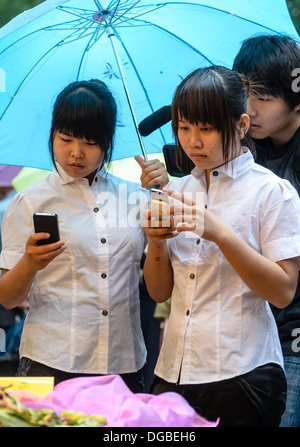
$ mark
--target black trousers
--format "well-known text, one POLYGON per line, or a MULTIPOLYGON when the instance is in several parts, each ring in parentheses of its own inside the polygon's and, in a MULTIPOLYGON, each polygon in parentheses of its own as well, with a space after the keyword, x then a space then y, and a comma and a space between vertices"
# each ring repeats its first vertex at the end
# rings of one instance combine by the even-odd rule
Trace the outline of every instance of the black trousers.
POLYGON ((152 393, 157 395, 169 391, 176 392, 183 396, 198 414, 210 421, 215 421, 219 418, 219 427, 276 427, 280 425, 281 417, 285 409, 286 389, 286 381, 284 371, 279 365, 273 364, 267 364, 256 369, 246 374, 230 379, 217 382, 195 385, 178 385, 173 383, 169 383, 156 376, 154 382, 152 389, 152 393))
MULTIPOLYGON (((20 359, 17 376, 38 377, 54 377, 54 386, 61 382, 72 378, 81 377, 85 377, 100 376, 100 374, 89 374, 71 373, 55 369, 25 357, 23 357, 20 359)), ((139 369, 139 371, 131 373, 120 374, 120 376, 128 387, 133 393, 144 393, 144 384, 143 371, 139 369)))

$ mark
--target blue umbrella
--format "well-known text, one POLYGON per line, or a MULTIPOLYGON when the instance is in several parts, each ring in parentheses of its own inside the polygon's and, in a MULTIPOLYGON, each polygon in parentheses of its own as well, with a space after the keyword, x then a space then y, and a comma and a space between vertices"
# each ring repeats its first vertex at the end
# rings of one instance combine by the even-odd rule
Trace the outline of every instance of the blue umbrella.
POLYGON ((240 0, 175 1, 156 3, 149 0, 110 0, 106 1, 90 0, 47 0, 36 7, 18 16, 0 30, 0 163, 47 169, 52 168, 47 145, 53 101, 61 89, 74 80, 97 78, 107 83, 119 104, 119 114, 114 159, 121 159, 139 154, 152 154, 160 152, 165 144, 173 141, 170 123, 166 124, 143 139, 138 130, 138 123, 153 112, 170 103, 175 89, 183 77, 197 67, 213 64, 220 64, 230 67, 243 40, 258 33, 284 32, 295 38, 299 38, 291 20, 284 0, 240 0))

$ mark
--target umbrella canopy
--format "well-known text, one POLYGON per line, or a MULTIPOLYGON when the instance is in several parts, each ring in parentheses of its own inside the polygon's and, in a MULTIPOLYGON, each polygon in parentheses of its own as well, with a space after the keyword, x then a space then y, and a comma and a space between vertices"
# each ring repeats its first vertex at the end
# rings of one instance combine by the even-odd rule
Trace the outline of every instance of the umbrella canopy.
POLYGON ((137 124, 153 112, 171 103, 175 89, 183 77, 196 68, 213 64, 231 66, 243 40, 255 34, 284 32, 297 39, 298 35, 291 20, 284 0, 238 0, 176 1, 157 3, 146 0, 106 0, 47 0, 38 6, 18 16, 0 30, 0 163, 47 169, 53 169, 48 152, 48 140, 52 107, 56 96, 70 81, 95 78, 105 81, 117 100, 119 111, 115 149, 113 159, 120 159, 144 153, 152 154, 160 152, 165 144, 173 141, 170 123, 142 139, 137 129, 137 124))

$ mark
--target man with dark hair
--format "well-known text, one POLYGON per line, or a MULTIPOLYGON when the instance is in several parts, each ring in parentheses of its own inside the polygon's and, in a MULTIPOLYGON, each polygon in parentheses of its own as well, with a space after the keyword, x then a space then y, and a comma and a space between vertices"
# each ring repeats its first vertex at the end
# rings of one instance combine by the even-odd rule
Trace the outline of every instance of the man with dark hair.
MULTIPOLYGON (((248 39, 243 43, 239 52, 234 61, 233 69, 245 77, 249 88, 248 111, 251 120, 249 133, 256 145, 257 157, 256 162, 266 167, 279 176, 290 181, 300 194, 300 89, 297 78, 300 70, 300 47, 292 38, 282 35, 264 35, 248 39)), ((286 411, 282 418, 281 426, 295 426, 300 427, 300 281, 298 285, 294 300, 288 307, 281 309, 271 306, 277 322, 284 358, 287 381, 287 394, 286 411)))

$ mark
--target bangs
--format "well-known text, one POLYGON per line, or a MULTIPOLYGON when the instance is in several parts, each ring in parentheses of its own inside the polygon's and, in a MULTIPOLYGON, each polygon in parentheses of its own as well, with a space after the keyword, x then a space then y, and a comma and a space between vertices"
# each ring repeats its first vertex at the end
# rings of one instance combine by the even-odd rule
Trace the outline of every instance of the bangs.
MULTIPOLYGON (((77 138, 95 142, 99 144, 99 135, 104 124, 103 121, 105 121, 105 113, 101 114, 101 110, 99 110, 99 104, 97 104, 97 99, 83 89, 81 89, 74 94, 70 95, 64 99, 64 102, 56 115, 54 126, 55 130, 67 135, 77 138)), ((101 145, 104 144, 102 140, 101 145)))
POLYGON ((238 123, 242 114, 247 112, 247 99, 246 90, 242 80, 238 74, 229 69, 219 66, 212 66, 210 67, 197 69, 185 78, 178 87, 173 98, 172 109, 172 128, 175 139, 175 143, 181 148, 178 136, 179 120, 181 119, 195 125, 209 125, 220 133, 222 138, 223 153, 226 164, 234 147, 238 123))
POLYGON ((110 91, 102 81, 97 80, 83 81, 76 81, 66 86, 57 97, 53 109, 51 127, 49 137, 49 149, 52 160, 55 166, 55 157, 53 143, 55 134, 57 131, 75 138, 81 139, 94 143, 100 147, 104 154, 104 162, 108 163, 111 161, 117 117, 117 106, 114 98, 110 91))
POLYGON ((228 115, 224 111, 224 107, 227 107, 227 103, 226 98, 223 98, 224 90, 221 80, 217 78, 212 86, 211 78, 209 82, 203 82, 203 79, 199 79, 197 83, 193 82, 183 85, 174 104, 174 112, 177 116, 176 122, 180 118, 193 124, 197 125, 200 123, 210 125, 222 134, 228 125, 226 118, 228 115))
POLYGON ((247 88, 247 95, 252 94, 256 96, 265 95, 269 96, 276 97, 282 96, 280 90, 283 86, 279 84, 278 87, 274 82, 271 86, 270 82, 261 80, 256 74, 252 74, 248 76, 241 75, 245 84, 247 88))
POLYGON ((220 132, 223 130, 223 121, 222 104, 220 96, 212 91, 211 87, 206 88, 206 86, 201 84, 199 87, 187 84, 187 85, 183 87, 178 97, 177 110, 177 117, 185 120, 192 124, 198 125, 200 123, 205 124, 209 124, 220 132))

